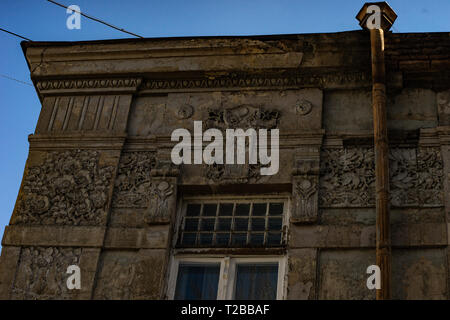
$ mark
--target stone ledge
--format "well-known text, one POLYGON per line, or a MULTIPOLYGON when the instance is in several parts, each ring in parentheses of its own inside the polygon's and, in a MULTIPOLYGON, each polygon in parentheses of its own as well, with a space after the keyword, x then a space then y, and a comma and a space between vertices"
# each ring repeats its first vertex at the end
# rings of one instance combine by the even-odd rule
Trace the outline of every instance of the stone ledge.
POLYGON ((126 249, 158 249, 167 248, 169 241, 169 225, 157 225, 145 228, 108 228, 104 247, 110 249, 115 248, 126 249))
MULTIPOLYGON (((72 76, 76 75, 81 76, 101 74, 108 70, 109 74, 121 75, 133 73, 168 72, 176 72, 185 71, 190 72, 201 71, 232 71, 237 69, 248 70, 268 69, 277 68, 298 68, 302 62, 303 52, 288 52, 286 53, 246 54, 223 55, 219 54, 212 56, 164 57, 160 57, 132 59, 133 58, 110 60, 92 60, 87 57, 83 60, 67 62, 68 61, 50 61, 48 57, 43 57, 46 64, 46 68, 39 67, 40 63, 31 63, 32 73, 32 78, 45 76, 49 77, 56 76, 72 76)), ((72 59, 68 54, 65 59, 72 59)))
POLYGON ((30 145, 30 150, 40 150, 63 149, 84 149, 107 150, 121 150, 126 140, 126 135, 120 134, 95 134, 83 132, 84 133, 75 133, 53 134, 52 135, 46 134, 30 134, 28 138, 30 145))
POLYGON ((79 226, 25 226, 11 225, 13 226, 6 226, 2 242, 2 246, 53 246, 76 247, 101 247, 103 243, 104 235, 106 227, 79 226))
MULTIPOLYGON (((359 225, 347 226, 330 226, 328 225, 316 226, 299 226, 291 225, 290 232, 290 239, 289 243, 291 248, 374 248, 376 239, 375 226, 363 226, 359 225)), ((393 247, 406 247, 445 246, 450 243, 447 234, 447 228, 450 228, 444 223, 423 223, 425 224, 391 225, 391 242, 393 247)))

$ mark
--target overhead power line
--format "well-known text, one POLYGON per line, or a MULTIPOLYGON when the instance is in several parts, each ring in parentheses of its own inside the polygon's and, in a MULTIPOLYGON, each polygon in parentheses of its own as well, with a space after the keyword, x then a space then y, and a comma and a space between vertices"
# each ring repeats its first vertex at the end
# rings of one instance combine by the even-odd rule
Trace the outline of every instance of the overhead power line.
MULTIPOLYGON (((76 10, 70 9, 71 10, 76 12, 87 18, 92 20, 103 24, 119 31, 135 36, 136 37, 143 38, 145 38, 141 36, 131 32, 125 30, 125 29, 117 27, 113 25, 103 21, 99 19, 88 15, 76 10)), ((51 0, 46 0, 54 4, 64 8, 69 9, 68 7, 55 1, 51 0)))
POLYGON ((11 80, 27 85, 33 87, 33 85, 27 82, 16 79, 2 74, 0 74, 0 78, 1 77, 11 80))
POLYGON ((10 34, 23 39, 28 41, 32 41, 32 40, 17 34, 2 28, 0 28, 0 31, 2 31, 10 34))

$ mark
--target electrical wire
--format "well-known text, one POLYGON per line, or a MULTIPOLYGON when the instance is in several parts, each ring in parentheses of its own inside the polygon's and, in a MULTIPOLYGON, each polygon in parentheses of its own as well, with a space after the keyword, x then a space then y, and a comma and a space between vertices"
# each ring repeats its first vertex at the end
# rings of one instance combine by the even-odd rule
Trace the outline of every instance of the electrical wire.
POLYGON ((31 42, 33 41, 27 38, 12 32, 2 28, 0 28, 0 31, 2 31, 10 34, 23 39, 28 41, 32 41, 31 42))
POLYGON ((0 74, 0 78, 1 77, 11 80, 27 85, 33 87, 33 85, 27 82, 16 79, 2 74, 0 74))

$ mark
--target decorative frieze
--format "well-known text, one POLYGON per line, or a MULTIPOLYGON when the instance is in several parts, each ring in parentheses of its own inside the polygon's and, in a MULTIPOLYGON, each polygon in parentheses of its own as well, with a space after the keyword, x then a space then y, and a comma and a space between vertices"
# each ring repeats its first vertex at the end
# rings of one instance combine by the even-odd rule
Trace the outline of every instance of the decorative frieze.
POLYGON ((375 205, 374 197, 375 191, 374 153, 373 148, 350 148, 346 149, 324 149, 321 156, 320 181, 320 206, 325 207, 371 207, 375 205))
POLYGON ((371 85, 371 77, 369 72, 359 71, 355 71, 341 72, 328 72, 312 74, 301 72, 252 74, 248 73, 230 73, 223 75, 213 77, 192 79, 148 79, 144 81, 141 91, 162 92, 182 90, 209 89, 232 89, 249 88, 253 89, 262 88, 290 88, 297 89, 300 87, 308 87, 321 88, 325 87, 332 88, 341 88, 352 86, 358 87, 371 85))
POLYGON ((100 166, 99 161, 99 152, 90 150, 72 150, 63 152, 49 152, 41 165, 33 166, 27 168, 15 213, 12 220, 12 224, 46 225, 103 225, 106 221, 106 208, 108 201, 108 191, 115 167, 111 166, 100 166))
POLYGON ((145 208, 148 206, 151 186, 151 178, 150 171, 155 165, 156 161, 154 152, 127 152, 122 154, 119 164, 118 173, 115 182, 115 187, 113 197, 113 207, 138 208, 145 208))
POLYGON ((435 147, 433 148, 419 148, 417 151, 417 174, 418 176, 414 187, 417 191, 420 205, 431 206, 443 206, 443 181, 444 177, 443 170, 443 164, 440 147, 435 147))
POLYGON ((67 289, 66 281, 69 276, 66 272, 69 265, 79 265, 82 249, 78 248, 44 247, 23 247, 21 252, 17 275, 12 290, 12 298, 22 300, 72 299, 73 292, 67 289))
MULTIPOLYGON (((320 182, 320 206, 325 207, 375 207, 375 180, 374 153, 373 148, 363 147, 353 147, 355 148, 331 149, 323 149, 322 156, 320 182)), ((440 147, 420 148, 392 148, 389 153, 390 163, 390 197, 391 205, 399 207, 410 206, 443 206, 443 169, 440 147)))
POLYGON ((174 166, 171 162, 158 159, 154 152, 125 152, 121 158, 113 196, 113 206, 117 208, 140 208, 145 209, 144 217, 144 221, 149 224, 169 223, 171 214, 175 210, 177 177, 179 173, 179 169, 174 166))
POLYGON ((224 130, 227 129, 235 129, 239 128, 243 129, 252 128, 256 130, 259 129, 273 129, 278 127, 278 122, 281 115, 280 111, 276 110, 269 110, 249 105, 241 105, 239 106, 225 109, 221 108, 208 110, 208 118, 206 122, 206 128, 215 128, 224 130))
POLYGON ((215 164, 209 165, 205 164, 203 167, 204 176, 212 183, 219 184, 237 184, 254 183, 261 179, 261 175, 260 172, 261 168, 261 164, 260 163, 256 164, 237 164, 233 165, 227 164, 215 164))
POLYGON ((40 93, 45 95, 55 93, 62 94, 60 93, 90 92, 102 91, 119 92, 134 92, 141 85, 141 78, 95 78, 97 79, 66 79, 42 80, 37 82, 36 86, 40 93))

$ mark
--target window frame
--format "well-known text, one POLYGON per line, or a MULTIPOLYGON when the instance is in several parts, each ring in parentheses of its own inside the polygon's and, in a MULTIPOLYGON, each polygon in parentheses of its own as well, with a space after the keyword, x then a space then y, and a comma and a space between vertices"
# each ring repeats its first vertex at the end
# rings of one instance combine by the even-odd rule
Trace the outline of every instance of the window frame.
POLYGON ((235 292, 236 273, 236 268, 238 264, 278 263, 277 287, 276 300, 283 300, 286 295, 286 275, 287 256, 260 255, 256 256, 250 255, 242 256, 244 255, 194 255, 182 255, 172 256, 169 270, 168 291, 167 293, 168 299, 173 300, 175 295, 179 268, 180 263, 200 264, 203 265, 207 264, 220 263, 220 270, 217 296, 216 300, 233 300, 235 292))
MULTIPOLYGON (((193 203, 219 203, 223 201, 235 203, 256 202, 259 200, 268 203, 277 201, 284 203, 283 209, 281 234, 282 240, 280 246, 262 246, 257 248, 268 249, 279 249, 285 247, 287 243, 288 231, 291 209, 291 195, 287 193, 281 193, 277 194, 264 194, 240 196, 230 195, 215 195, 185 196, 180 198, 177 213, 177 218, 175 224, 175 228, 172 240, 173 246, 177 251, 183 251, 209 249, 219 249, 222 247, 212 246, 209 247, 205 246, 198 246, 188 247, 178 246, 178 242, 182 231, 182 226, 186 213, 187 205, 193 203)), ((237 246, 230 246, 229 249, 251 248, 251 246, 245 246, 241 247, 237 246)))

